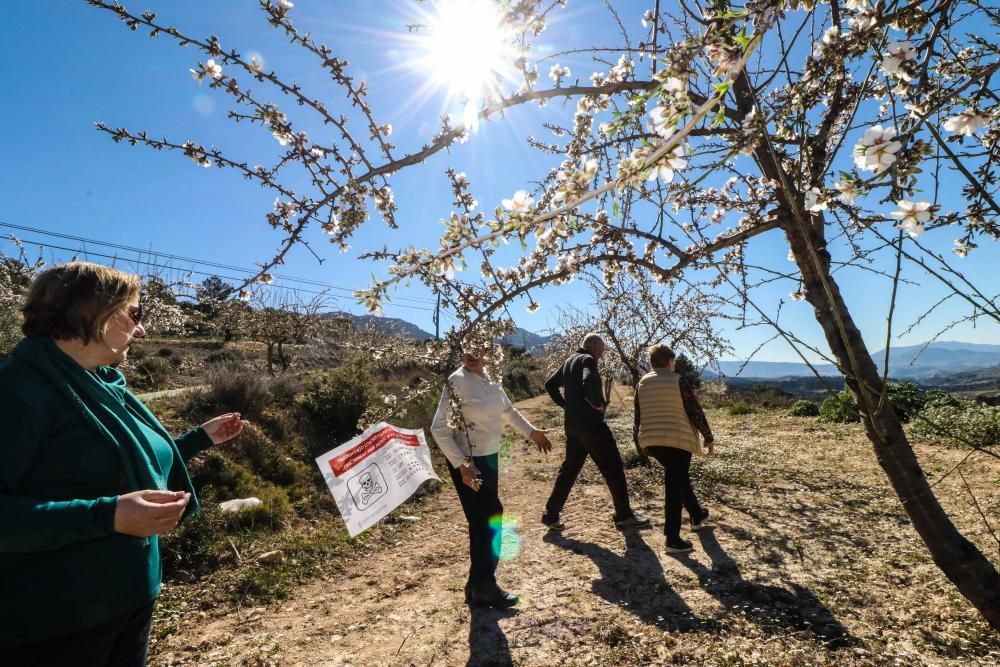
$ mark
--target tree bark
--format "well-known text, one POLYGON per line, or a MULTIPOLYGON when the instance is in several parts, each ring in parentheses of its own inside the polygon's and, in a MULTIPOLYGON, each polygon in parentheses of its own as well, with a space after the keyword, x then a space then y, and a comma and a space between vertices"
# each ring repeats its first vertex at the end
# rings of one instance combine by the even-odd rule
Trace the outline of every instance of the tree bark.
POLYGON ((858 405, 861 419, 878 461, 891 483, 915 529, 927 547, 935 563, 963 595, 986 619, 994 629, 1000 630, 1000 576, 996 568, 974 544, 958 531, 938 501, 919 464, 898 417, 888 401, 878 408, 883 387, 881 377, 830 271, 830 255, 825 249, 822 226, 795 219, 787 210, 782 211, 783 227, 800 270, 806 295, 846 382, 858 405), (809 251, 814 248, 819 262, 809 251))

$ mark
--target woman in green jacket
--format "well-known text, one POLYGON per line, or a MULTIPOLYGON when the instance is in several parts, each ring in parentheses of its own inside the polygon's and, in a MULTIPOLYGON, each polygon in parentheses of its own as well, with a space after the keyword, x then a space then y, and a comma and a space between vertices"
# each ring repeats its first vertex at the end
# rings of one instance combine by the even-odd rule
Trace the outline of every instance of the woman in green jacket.
POLYGON ((0 665, 144 665, 153 606, 161 585, 158 535, 171 531, 183 517, 197 511, 197 502, 184 462, 203 449, 230 440, 243 430, 239 413, 220 415, 174 441, 153 414, 127 389, 122 373, 113 367, 125 360, 131 343, 144 335, 139 277, 94 264, 73 261, 42 272, 32 283, 24 306, 23 339, 0 365, 0 421, 5 431, 0 441, 0 665))

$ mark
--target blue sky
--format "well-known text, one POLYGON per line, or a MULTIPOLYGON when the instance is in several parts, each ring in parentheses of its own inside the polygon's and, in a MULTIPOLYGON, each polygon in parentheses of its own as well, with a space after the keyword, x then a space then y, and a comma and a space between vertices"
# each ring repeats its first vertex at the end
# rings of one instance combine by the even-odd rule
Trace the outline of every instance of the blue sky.
MULTIPOLYGON (((206 57, 163 37, 151 41, 144 31, 131 32, 109 13, 91 8, 81 0, 8 3, 0 30, 0 118, 7 130, 0 142, 0 178, 5 196, 0 221, 244 267, 269 258, 281 238, 264 223, 275 195, 243 180, 233 170, 201 169, 182 156, 117 145, 93 127, 95 121, 218 147, 251 163, 272 161, 281 149, 266 131, 226 121, 229 98, 193 81, 188 71, 206 57)), ((441 219, 451 211, 450 187, 444 172, 449 165, 469 174, 480 203, 487 210, 557 165, 556 159, 526 148, 526 135, 545 137, 540 122, 568 117, 561 104, 510 110, 504 119, 485 123, 470 140, 392 178, 401 230, 391 233, 376 215, 354 239, 350 253, 340 254, 317 229, 308 237, 325 262, 320 265, 305 249, 296 249, 280 272, 349 288, 366 287, 372 273, 384 275, 378 266, 355 259, 360 252, 386 244, 435 246, 441 219)), ((297 0, 292 16, 297 23, 351 62, 350 73, 368 83, 379 123, 392 122, 397 154, 409 153, 431 140, 442 114, 459 110, 441 87, 426 88, 431 75, 411 66, 417 52, 406 25, 420 20, 416 3, 384 0, 361 2, 297 0)), ((339 112, 349 113, 343 95, 308 54, 291 47, 265 20, 254 2, 232 0, 155 2, 123 3, 132 10, 154 9, 161 20, 197 37, 220 35, 224 47, 261 54, 266 64, 339 112)), ((567 10, 555 13, 536 51, 542 55, 564 45, 613 46, 621 41, 601 3, 571 2, 567 10)), ((838 274, 849 304, 872 350, 883 348, 889 283, 862 272, 838 274)), ((538 293, 543 308, 529 315, 519 303, 510 312, 528 330, 543 331, 556 324, 558 304, 588 302, 587 291, 578 282, 538 293)), ((903 292, 893 330, 899 331, 944 294, 915 269, 904 274, 921 285, 903 292)), ((384 310, 432 331, 430 294, 415 285, 384 310)), ((809 305, 792 301, 783 307, 782 322, 825 351, 809 305)), ((974 281, 986 288, 997 256, 995 247, 985 246, 957 265, 974 281)), ((750 245, 755 261, 787 268, 784 239, 774 232, 750 245)), ((918 344, 969 310, 955 304, 895 344, 918 344)), ((773 334, 764 328, 736 331, 726 330, 739 356, 744 356, 773 334)), ((997 325, 985 322, 977 328, 965 324, 943 338, 996 343, 997 325)), ((640 39, 643 2, 614 3, 634 38, 640 39)), ((791 282, 761 290, 761 303, 771 310, 795 288, 791 282)), ((761 360, 792 360, 794 354, 781 343, 771 343, 757 358, 761 360)), ((949 255, 953 234, 943 230, 920 239, 949 255)), ((561 58, 582 80, 599 67, 587 60, 561 58)), ((21 231, 22 238, 75 248, 80 244, 21 231)), ((333 290, 339 308, 361 312, 346 290, 333 290)), ((47 259, 67 259, 71 252, 45 249, 47 259)), ((282 104, 291 117, 306 119, 297 111, 282 104)), ((553 60, 540 66, 543 82, 553 60)), ((309 135, 332 130, 313 125, 309 135)), ((193 266, 174 260, 179 270, 193 266)))

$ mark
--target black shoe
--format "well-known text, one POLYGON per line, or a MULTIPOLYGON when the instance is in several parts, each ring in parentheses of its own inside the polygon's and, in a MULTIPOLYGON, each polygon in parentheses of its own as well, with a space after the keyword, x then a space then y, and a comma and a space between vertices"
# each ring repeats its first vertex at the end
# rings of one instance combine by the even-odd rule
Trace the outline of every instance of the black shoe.
POLYGON ((547 515, 543 515, 541 518, 541 523, 549 528, 550 530, 560 532, 565 529, 565 525, 557 518, 551 518, 547 515))
POLYGON ((713 525, 709 519, 710 511, 703 508, 701 514, 696 517, 690 517, 691 529, 695 531, 701 530, 705 528, 713 527, 713 525))
POLYGON ((493 592, 489 601, 490 602, 490 606, 496 609, 507 609, 513 607, 519 603, 519 597, 511 593, 505 591, 498 586, 497 586, 493 592))
POLYGON ((651 526, 651 522, 649 518, 634 514, 631 515, 620 519, 615 519, 614 523, 616 527, 620 529, 640 528, 647 528, 651 526))
POLYGON ((505 609, 510 608, 518 604, 519 598, 495 585, 492 590, 484 591, 468 584, 465 588, 465 600, 467 604, 473 607, 488 607, 498 609, 505 609))
POLYGON ((665 549, 668 554, 676 554, 689 552, 693 550, 693 544, 690 542, 680 538, 675 539, 677 540, 667 540, 665 549))

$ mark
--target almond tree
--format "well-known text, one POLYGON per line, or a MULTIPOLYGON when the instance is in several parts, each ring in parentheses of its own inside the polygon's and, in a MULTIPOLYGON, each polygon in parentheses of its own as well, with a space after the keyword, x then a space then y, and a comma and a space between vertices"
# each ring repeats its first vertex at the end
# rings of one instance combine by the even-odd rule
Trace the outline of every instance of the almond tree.
MULTIPOLYGON (((737 299, 744 325, 767 325, 805 360, 810 353, 836 364, 859 407, 874 453, 935 562, 994 628, 1000 629, 1000 574, 982 552, 956 529, 932 492, 886 394, 887 360, 873 359, 837 281, 837 270, 864 271, 892 286, 884 339, 891 344, 897 291, 908 287, 901 266, 913 261, 952 299, 967 303, 974 318, 1000 323, 996 297, 966 278, 952 260, 934 252, 918 238, 925 233, 952 235, 957 260, 999 237, 996 173, 1000 115, 994 75, 998 68, 997 9, 979 0, 749 0, 741 7, 726 0, 651 2, 638 42, 608 2, 621 30, 620 49, 592 49, 593 61, 605 63, 585 83, 556 61, 548 71, 552 86, 543 86, 539 70, 551 61, 533 55, 531 46, 565 1, 520 0, 500 3, 522 81, 496 84, 489 93, 470 102, 463 122, 446 119, 437 135, 419 149, 399 153, 367 100, 367 86, 350 78, 347 61, 293 25, 293 2, 260 0, 265 17, 294 44, 314 54, 346 97, 351 119, 213 37, 198 39, 160 22, 152 12, 136 14, 108 0, 88 1, 117 15, 129 26, 200 49, 207 58, 192 70, 192 75, 233 100, 230 118, 268 131, 286 151, 277 163, 257 166, 191 140, 152 139, 147 133, 99 125, 113 140, 181 153, 202 167, 233 168, 277 195, 267 220, 282 236, 282 246, 257 277, 265 281, 310 224, 321 227, 342 248, 368 217, 369 201, 392 228, 396 223, 390 176, 469 136, 476 122, 496 117, 509 107, 558 99, 576 102, 564 124, 548 124, 551 140, 526 137, 529 144, 553 158, 553 169, 490 209, 481 209, 466 174, 448 170, 455 198, 439 243, 427 248, 387 248, 366 256, 388 264, 387 275, 358 296, 375 311, 396 285, 421 280, 461 317, 463 332, 499 317, 515 301, 536 308, 541 288, 555 286, 594 266, 610 281, 624 270, 636 270, 663 284, 675 284, 684 273, 711 277, 719 291, 737 299), (822 351, 780 325, 781 306, 758 300, 759 287, 777 280, 792 282, 791 299, 811 304, 826 345, 822 351), (281 93, 281 100, 315 115, 339 133, 337 141, 317 142, 292 124, 291 112, 247 87, 247 80, 281 93), (780 234, 789 246, 790 269, 756 260, 752 238, 780 234), (938 192, 960 182, 963 209, 951 211, 938 192), (292 165, 308 176, 308 192, 297 192, 286 184, 292 165), (526 244, 520 258, 499 249, 508 240, 526 244), (483 279, 473 279, 462 269, 476 264, 483 279)), ((587 51, 587 45, 569 44, 552 59, 587 51)))

